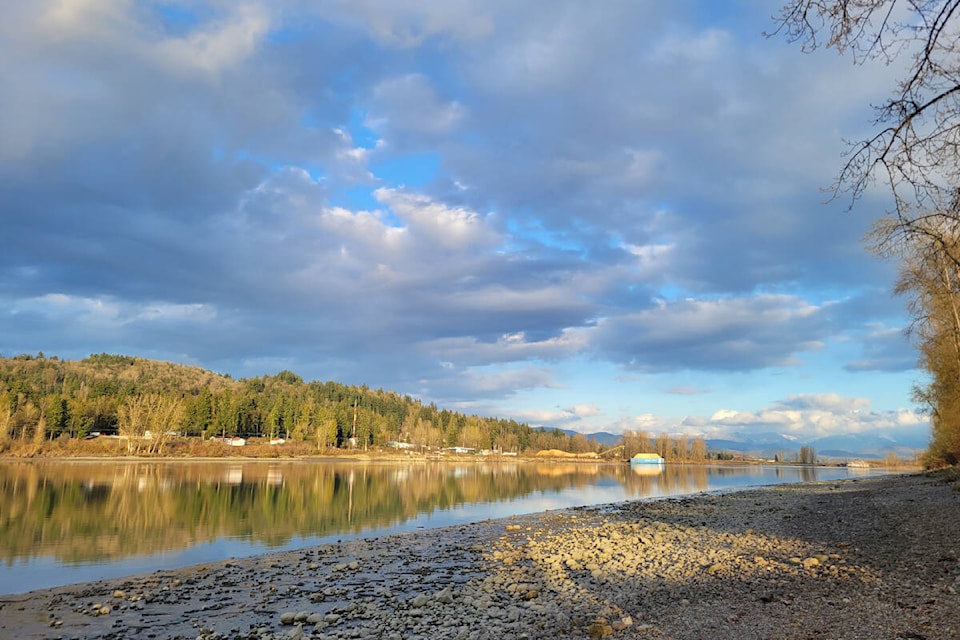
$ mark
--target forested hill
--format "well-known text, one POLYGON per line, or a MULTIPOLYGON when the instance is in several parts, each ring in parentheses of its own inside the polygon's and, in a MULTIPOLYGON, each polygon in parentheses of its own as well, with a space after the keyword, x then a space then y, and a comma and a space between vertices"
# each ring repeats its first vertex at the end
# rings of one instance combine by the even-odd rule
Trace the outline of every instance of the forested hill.
POLYGON ((238 380, 196 367, 120 355, 98 354, 79 361, 62 360, 41 354, 0 358, 0 452, 4 444, 18 441, 42 444, 48 441, 83 438, 93 433, 139 436, 148 431, 206 438, 212 436, 277 437, 310 443, 319 447, 382 447, 391 442, 405 442, 429 448, 456 446, 521 452, 529 450, 558 449, 575 452, 595 451, 598 445, 579 434, 534 430, 528 425, 509 420, 461 414, 388 391, 321 381, 306 382, 294 372, 238 380))

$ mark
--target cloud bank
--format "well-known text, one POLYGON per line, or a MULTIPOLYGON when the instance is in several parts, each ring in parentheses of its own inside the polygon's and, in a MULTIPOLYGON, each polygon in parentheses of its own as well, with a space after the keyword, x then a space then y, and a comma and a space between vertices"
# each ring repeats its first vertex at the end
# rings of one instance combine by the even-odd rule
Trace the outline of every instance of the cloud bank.
POLYGON ((820 202, 848 138, 857 138, 869 124, 869 102, 889 90, 893 69, 860 67, 830 56, 804 56, 791 45, 762 37, 771 12, 751 4, 607 2, 601 11, 579 2, 329 2, 127 2, 123 0, 41 0, 5 7, 0 27, 0 216, 0 354, 41 351, 75 358, 103 350, 186 362, 242 376, 290 368, 304 376, 388 388, 447 405, 483 409, 552 426, 574 423, 588 430, 614 429, 686 415, 716 416, 722 407, 740 407, 713 424, 767 425, 788 433, 881 428, 846 408, 789 409, 793 397, 866 398, 884 412, 917 417, 908 404, 915 360, 899 332, 905 321, 900 304, 889 300, 893 266, 870 259, 860 243, 871 216, 820 202))

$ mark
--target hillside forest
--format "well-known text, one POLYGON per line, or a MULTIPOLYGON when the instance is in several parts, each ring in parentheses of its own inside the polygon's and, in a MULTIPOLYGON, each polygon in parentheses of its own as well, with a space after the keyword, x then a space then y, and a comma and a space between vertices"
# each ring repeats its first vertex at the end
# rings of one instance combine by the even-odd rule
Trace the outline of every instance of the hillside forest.
MULTIPOLYGON (((578 454, 598 454, 610 449, 583 435, 537 428, 511 420, 462 414, 389 391, 334 382, 306 381, 291 371, 238 380, 196 367, 121 355, 99 354, 74 362, 40 354, 0 358, 0 452, 42 455, 64 449, 95 434, 118 436, 114 454, 155 455, 208 455, 196 446, 213 438, 284 439, 286 449, 273 448, 275 455, 330 453, 346 450, 385 450, 400 443, 419 451, 434 451, 452 447, 523 454, 554 450, 578 454)), ((638 452, 658 452, 669 460, 703 461, 709 457, 704 439, 633 432, 625 434, 615 458, 627 458, 638 452)))

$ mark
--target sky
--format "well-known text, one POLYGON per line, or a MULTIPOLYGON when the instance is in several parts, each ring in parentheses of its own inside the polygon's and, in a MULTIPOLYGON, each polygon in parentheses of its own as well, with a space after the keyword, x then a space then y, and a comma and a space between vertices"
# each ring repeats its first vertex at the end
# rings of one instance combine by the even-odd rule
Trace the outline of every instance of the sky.
POLYGON ((291 370, 305 378, 384 388, 458 411, 584 432, 642 430, 719 438, 775 433, 800 443, 831 435, 878 434, 926 443, 929 424, 911 400, 912 387, 924 381, 907 337, 905 301, 892 296, 897 264, 876 259, 864 247, 863 236, 888 204, 879 187, 855 204, 827 193, 847 146, 871 132, 872 111, 894 88, 897 66, 859 66, 831 51, 807 53, 781 36, 769 37, 780 2, 766 1, 392 0, 0 0, 0 355, 41 352, 72 360, 103 352, 174 361, 244 378, 291 370))

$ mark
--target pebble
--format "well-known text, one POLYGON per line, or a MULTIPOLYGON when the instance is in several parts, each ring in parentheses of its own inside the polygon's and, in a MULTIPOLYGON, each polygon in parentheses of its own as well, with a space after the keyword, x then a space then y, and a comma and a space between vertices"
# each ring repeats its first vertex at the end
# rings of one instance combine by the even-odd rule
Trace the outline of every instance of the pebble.
POLYGON ((427 604, 430 600, 430 598, 424 594, 419 594, 410 600, 412 607, 417 608, 421 608, 427 604))

